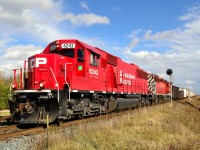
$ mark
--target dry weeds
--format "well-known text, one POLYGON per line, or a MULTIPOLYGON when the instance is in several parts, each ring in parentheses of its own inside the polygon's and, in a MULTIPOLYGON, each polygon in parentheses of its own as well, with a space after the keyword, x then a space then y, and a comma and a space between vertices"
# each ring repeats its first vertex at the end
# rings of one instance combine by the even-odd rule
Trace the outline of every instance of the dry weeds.
POLYGON ((7 109, 3 110, 0 110, 0 117, 5 116, 9 116, 10 115, 10 111, 7 109))
MULTIPOLYGON (((65 149, 94 150, 98 149, 100 150, 131 149, 153 149, 158 150, 162 149, 166 150, 177 149, 186 149, 184 150, 193 149, 200 149, 200 141, 199 143, 200 135, 200 111, 191 106, 176 102, 173 102, 173 106, 171 108, 168 103, 161 105, 154 106, 150 107, 146 107, 141 109, 135 110, 128 113, 122 117, 116 117, 112 119, 108 120, 100 120, 96 122, 81 124, 81 125, 63 129, 59 128, 50 128, 49 133, 48 146, 49 150, 67 150, 65 149)), ((44 149, 47 145, 47 140, 46 138, 38 144, 37 149, 44 149)), ((200 105, 200 100, 197 98, 189 101, 195 105, 199 107, 200 105)))

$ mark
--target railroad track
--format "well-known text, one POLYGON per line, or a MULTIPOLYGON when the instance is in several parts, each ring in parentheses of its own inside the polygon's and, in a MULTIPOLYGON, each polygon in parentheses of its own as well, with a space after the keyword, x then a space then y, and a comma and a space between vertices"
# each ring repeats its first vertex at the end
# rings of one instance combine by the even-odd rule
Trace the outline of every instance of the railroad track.
POLYGON ((7 126, 1 126, 0 129, 0 134, 4 134, 8 132, 10 132, 14 130, 17 130, 18 129, 16 125, 9 125, 7 126))
POLYGON ((5 122, 10 119, 10 116, 0 116, 0 123, 5 122))
MULTIPOLYGON (((178 101, 178 102, 188 106, 192 107, 200 112, 200 107, 196 106, 190 102, 186 100, 180 100, 182 101, 178 101)), ((200 98, 197 99, 200 100, 200 98)))
POLYGON ((17 138, 22 136, 26 136, 36 134, 43 133, 45 130, 45 128, 41 126, 27 129, 22 129, 18 128, 18 125, 11 125, 4 127, 0 127, 0 141, 5 141, 9 140, 13 138, 17 138))

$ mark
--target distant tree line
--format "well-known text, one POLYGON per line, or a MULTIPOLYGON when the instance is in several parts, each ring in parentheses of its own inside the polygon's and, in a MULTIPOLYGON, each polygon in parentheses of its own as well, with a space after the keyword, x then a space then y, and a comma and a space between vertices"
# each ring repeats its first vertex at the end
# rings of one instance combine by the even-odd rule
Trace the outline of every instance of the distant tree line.
POLYGON ((10 95, 8 95, 10 92, 10 88, 12 81, 12 77, 10 77, 0 76, 0 110, 3 109, 9 108, 8 107, 8 96, 10 95))

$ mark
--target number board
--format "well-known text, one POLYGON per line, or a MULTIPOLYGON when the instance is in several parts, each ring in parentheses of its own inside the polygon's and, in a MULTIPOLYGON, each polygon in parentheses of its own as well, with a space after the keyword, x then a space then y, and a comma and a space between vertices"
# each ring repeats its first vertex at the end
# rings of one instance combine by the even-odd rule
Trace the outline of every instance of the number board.
POLYGON ((70 49, 71 48, 75 48, 75 44, 73 43, 63 43, 62 45, 61 43, 61 48, 70 49))

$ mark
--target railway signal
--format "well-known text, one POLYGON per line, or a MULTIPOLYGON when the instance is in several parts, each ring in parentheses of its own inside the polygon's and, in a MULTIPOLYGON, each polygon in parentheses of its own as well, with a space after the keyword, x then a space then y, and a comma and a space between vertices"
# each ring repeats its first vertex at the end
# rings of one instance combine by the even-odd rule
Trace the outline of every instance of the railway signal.
POLYGON ((170 86, 170 97, 171 107, 172 105, 172 76, 173 72, 172 69, 167 69, 166 74, 167 72, 167 76, 168 74, 170 78, 170 84, 169 82, 170 86))

